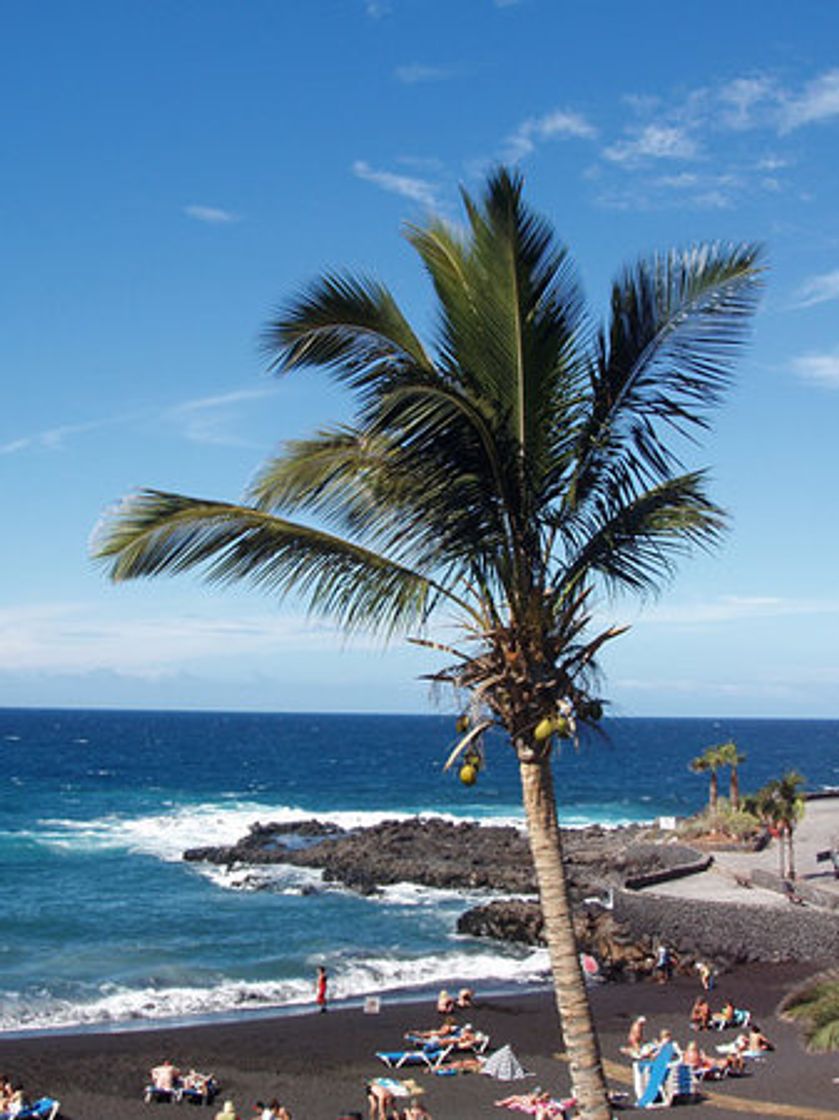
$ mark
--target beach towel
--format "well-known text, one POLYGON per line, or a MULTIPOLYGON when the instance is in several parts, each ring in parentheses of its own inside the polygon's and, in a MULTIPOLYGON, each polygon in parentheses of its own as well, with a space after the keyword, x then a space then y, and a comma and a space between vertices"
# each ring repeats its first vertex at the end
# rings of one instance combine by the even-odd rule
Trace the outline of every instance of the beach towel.
POLYGON ((509 1045, 505 1045, 491 1055, 484 1063, 481 1072, 498 1080, 507 1081, 520 1079, 531 1075, 523 1067, 509 1045))

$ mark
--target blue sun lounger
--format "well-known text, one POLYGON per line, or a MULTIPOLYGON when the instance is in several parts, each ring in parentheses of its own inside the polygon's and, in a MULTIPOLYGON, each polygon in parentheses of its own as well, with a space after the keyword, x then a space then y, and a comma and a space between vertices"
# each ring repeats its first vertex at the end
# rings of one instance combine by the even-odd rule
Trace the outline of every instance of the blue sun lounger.
MULTIPOLYGON (((60 1102, 54 1098, 48 1097, 42 1097, 37 1100, 27 1107, 19 1111, 16 1115, 15 1120, 54 1120, 59 1112, 60 1102)), ((0 1112, 0 1120, 7 1120, 9 1113, 0 1112)))
POLYGON ((666 1043, 660 1050, 657 1056, 651 1060, 640 1060, 635 1063, 637 1107, 642 1108, 661 1107, 664 1103, 664 1087, 669 1074, 669 1066, 675 1055, 673 1043, 666 1043))
POLYGON ((422 1065, 431 1070, 438 1061, 442 1052, 442 1048, 437 1046, 394 1051, 376 1051, 376 1056, 390 1068, 398 1069, 407 1066, 413 1066, 422 1065))

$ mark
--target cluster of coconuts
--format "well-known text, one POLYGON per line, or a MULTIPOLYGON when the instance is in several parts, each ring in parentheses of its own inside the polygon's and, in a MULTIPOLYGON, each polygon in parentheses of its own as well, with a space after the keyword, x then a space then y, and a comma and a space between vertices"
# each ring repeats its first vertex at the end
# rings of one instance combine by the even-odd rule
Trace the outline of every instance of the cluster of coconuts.
MULTIPOLYGON (((576 729, 574 716, 571 706, 568 702, 564 702, 557 711, 539 721, 534 729, 534 737, 537 742, 544 742, 554 736, 560 739, 569 739, 573 737, 576 729)), ((591 722, 597 722, 603 717, 603 707, 602 702, 596 699, 588 699, 580 702, 576 708, 576 715, 583 720, 591 722)))
MULTIPOLYGON (((467 786, 474 786, 483 763, 481 752, 475 748, 471 748, 465 753, 458 775, 461 782, 467 786)), ((463 714, 456 720, 456 730, 458 734, 463 734, 468 731, 470 724, 469 716, 463 714)))

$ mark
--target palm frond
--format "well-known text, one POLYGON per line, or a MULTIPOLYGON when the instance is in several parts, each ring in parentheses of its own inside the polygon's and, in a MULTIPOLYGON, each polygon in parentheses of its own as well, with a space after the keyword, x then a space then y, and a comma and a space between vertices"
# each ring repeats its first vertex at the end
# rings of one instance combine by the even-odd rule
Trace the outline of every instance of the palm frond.
POLYGON ((282 598, 292 592, 307 600, 312 613, 333 619, 350 632, 362 628, 387 635, 424 623, 436 600, 447 593, 427 578, 365 548, 323 532, 284 520, 252 507, 203 500, 147 489, 127 500, 94 543, 94 557, 108 563, 109 575, 117 581, 199 570, 207 582, 224 584, 241 581, 282 598))
POLYGON ((275 370, 283 371, 305 366, 319 366, 334 371, 338 377, 359 391, 371 390, 382 380, 391 379, 405 369, 433 370, 433 364, 388 290, 378 282, 345 274, 327 274, 313 282, 301 295, 278 314, 263 332, 263 345, 275 370))
POLYGON ((664 482, 629 500, 623 495, 597 506, 593 516, 582 525, 566 526, 566 541, 575 540, 579 547, 565 565, 565 578, 572 585, 594 572, 611 585, 639 591, 651 590, 672 573, 676 558, 692 547, 708 547, 717 541, 726 524, 725 513, 707 498, 704 491, 705 472, 690 472, 664 482))
POLYGON ((760 290, 761 248, 750 244, 733 247, 713 245, 642 261, 626 272, 613 286, 609 326, 599 337, 596 363, 591 370, 592 407, 589 420, 582 433, 574 498, 581 500, 596 488, 624 489, 634 481, 643 485, 666 476, 678 462, 671 445, 662 438, 662 425, 684 435, 707 425, 707 414, 729 383, 734 362, 746 338, 760 290))

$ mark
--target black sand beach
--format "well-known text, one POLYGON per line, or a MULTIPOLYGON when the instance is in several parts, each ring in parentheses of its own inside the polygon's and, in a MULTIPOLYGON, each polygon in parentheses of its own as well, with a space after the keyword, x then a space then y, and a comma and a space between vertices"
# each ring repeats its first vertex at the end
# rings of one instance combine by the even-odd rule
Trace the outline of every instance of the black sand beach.
MULTIPOLYGON (((178 1065, 215 1072, 223 1087, 214 1110, 202 1109, 197 1115, 213 1115, 224 1099, 232 1099, 242 1120, 251 1120, 254 1102, 276 1096, 290 1109, 295 1120, 333 1120, 348 1111, 366 1112, 364 1081, 389 1072, 374 1056, 375 1050, 399 1048, 405 1029, 432 1026, 436 1019, 433 1003, 399 1003, 384 998, 380 1014, 366 1014, 358 1007, 274 1018, 138 1032, 46 1036, 0 1041, 0 1069, 23 1082, 30 1094, 48 1093, 61 1099, 61 1114, 73 1120, 148 1120, 150 1115, 185 1115, 196 1105, 143 1104, 142 1091, 147 1070, 168 1055, 178 1065)), ((721 977, 713 999, 719 1003, 729 995, 738 1007, 748 1007, 778 1048, 748 1076, 709 1085, 705 1101, 678 1106, 680 1114, 720 1118, 785 1116, 805 1120, 839 1118, 839 1057, 807 1055, 797 1029, 775 1019, 775 1009, 786 988, 811 971, 806 965, 745 966, 721 977)), ((508 1041, 533 1078, 505 1084, 477 1074, 440 1077, 412 1070, 405 1072, 425 1088, 424 1100, 435 1120, 517 1115, 493 1106, 496 1098, 540 1085, 560 1097, 569 1094, 568 1068, 557 1054, 559 1034, 551 993, 477 999, 468 1019, 492 1037, 492 1049, 508 1041)), ((651 982, 602 985, 591 993, 610 1081, 613 1089, 630 1091, 631 1063, 619 1053, 631 1018, 645 1013, 649 1038, 666 1025, 683 1044, 689 1039, 688 1014, 699 985, 693 977, 678 976, 665 987, 651 982)), ((700 1036, 707 1049, 725 1038, 716 1032, 700 1036)))

